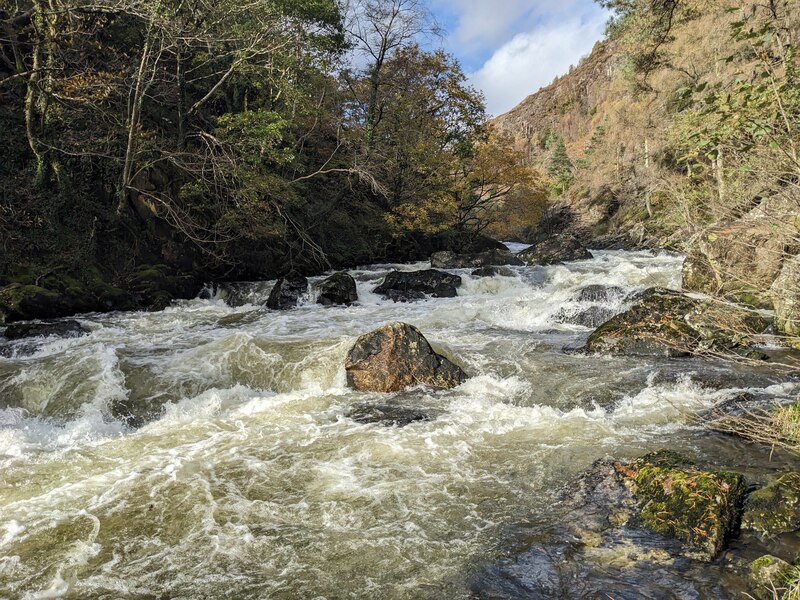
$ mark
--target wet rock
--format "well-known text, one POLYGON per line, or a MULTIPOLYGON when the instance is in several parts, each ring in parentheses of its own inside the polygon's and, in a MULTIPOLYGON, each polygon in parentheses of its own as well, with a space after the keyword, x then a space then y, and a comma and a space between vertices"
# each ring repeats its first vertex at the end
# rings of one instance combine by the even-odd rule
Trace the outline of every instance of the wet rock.
POLYGON ((359 300, 358 297, 356 283, 352 276, 345 272, 338 272, 324 280, 320 285, 317 303, 328 306, 333 305, 349 305, 359 300))
POLYGON ((583 287, 577 291, 573 297, 573 301, 591 303, 608 302, 620 300, 625 298, 626 294, 625 290, 616 286, 605 286, 596 284, 583 287))
POLYGON ((695 299, 675 291, 659 288, 650 288, 638 296, 629 310, 614 317, 596 329, 589 337, 587 347, 588 352, 621 355, 656 356, 687 356, 695 353, 712 352, 747 354, 752 351, 748 344, 748 336, 762 333, 770 323, 758 313, 731 304, 695 299))
POLYGON ((436 270, 430 269, 410 272, 392 271, 387 275, 382 284, 374 289, 374 293, 380 294, 397 301, 407 301, 421 298, 420 294, 446 298, 457 296, 457 289, 462 283, 461 277, 436 270))
POLYGON ((454 388, 468 379, 463 370, 446 358, 434 352, 427 340, 415 327, 404 323, 396 322, 384 326, 359 338, 348 354, 345 365, 348 386, 359 391, 394 392, 416 385, 422 385, 438 388, 454 388))
POLYGON ((346 415, 350 418, 357 422, 365 424, 379 424, 388 427, 403 427, 415 422, 426 421, 430 420, 430 416, 419 410, 399 405, 389 404, 383 405, 365 405, 354 408, 346 415))
POLYGON ((746 504, 741 525, 743 529, 753 530, 766 537, 800 530, 800 473, 787 473, 771 484, 752 493, 746 504))
POLYGON ((266 304, 267 307, 274 310, 288 310, 297 306, 301 297, 305 295, 308 291, 308 281, 306 277, 299 275, 289 275, 278 279, 270 294, 266 304))
POLYGON ((524 546, 479 573, 471 587, 477 598, 512 600, 607 598, 612 589, 614 599, 720 598, 729 597, 721 576, 725 566, 707 562, 733 527, 735 510, 744 488, 741 476, 698 470, 687 460, 668 452, 658 452, 633 461, 599 460, 565 488, 552 504, 557 514, 528 526, 524 546), (658 532, 648 527, 647 522, 656 525, 658 532), (713 537, 714 543, 707 542, 705 535, 713 537))
POLYGON ((765 555, 752 562, 750 566, 749 577, 750 590, 756 600, 772 600, 781 599, 790 600, 786 594, 789 588, 788 583, 795 573, 794 567, 786 561, 771 555, 765 555))
POLYGON ((800 254, 785 261, 778 276, 770 287, 770 293, 775 312, 775 323, 778 331, 794 336, 800 336, 800 254))
POLYGON ((431 257, 431 266, 434 268, 452 269, 457 268, 470 268, 492 266, 501 266, 505 265, 524 266, 525 263, 518 257, 509 251, 502 249, 493 249, 482 252, 470 254, 457 254, 451 251, 444 251, 435 253, 431 257))
POLYGON ((730 472, 699 470, 683 457, 667 451, 661 451, 646 456, 629 464, 615 463, 615 468, 640 504, 639 519, 649 530, 676 538, 684 543, 687 556, 703 560, 712 560, 724 546, 733 531, 741 508, 746 486, 742 475, 730 472))
POLYGON ((390 289, 382 293, 386 298, 395 302, 404 303, 413 302, 419 300, 423 300, 427 298, 426 294, 412 290, 400 290, 390 289))
POLYGON ((8 339, 13 340, 31 337, 46 337, 50 336, 63 337, 79 337, 88 334, 88 331, 78 322, 74 320, 62 320, 64 321, 44 322, 18 322, 10 324, 7 326, 3 335, 8 339))
POLYGON ((202 285, 192 276, 176 274, 166 265, 142 265, 133 272, 129 278, 127 285, 131 292, 136 308, 143 309, 153 312, 162 310, 170 306, 174 300, 192 298, 197 297, 202 285))
POLYGON ((546 265, 577 260, 591 259, 592 255, 575 237, 567 234, 563 234, 558 236, 546 239, 519 253, 517 256, 529 265, 546 265))
POLYGON ((594 305, 584 308, 577 307, 569 308, 565 307, 560 309, 554 317, 555 322, 578 325, 589 328, 595 328, 606 322, 614 316, 616 312, 610 308, 598 305, 594 305))
POLYGON ((506 266, 485 266, 471 272, 472 277, 492 277, 496 276, 511 277, 515 276, 515 272, 506 266))

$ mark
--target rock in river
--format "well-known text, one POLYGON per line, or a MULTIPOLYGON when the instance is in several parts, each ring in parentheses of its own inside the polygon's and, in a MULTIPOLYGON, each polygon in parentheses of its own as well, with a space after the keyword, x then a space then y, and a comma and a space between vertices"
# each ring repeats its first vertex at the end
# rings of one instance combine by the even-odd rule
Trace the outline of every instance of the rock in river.
POLYGON ((458 268, 473 268, 491 266, 500 266, 505 265, 524 266, 525 263, 518 257, 509 251, 501 249, 493 249, 482 252, 470 254, 457 254, 451 251, 443 251, 435 253, 431 256, 431 266, 434 268, 453 269, 458 268))
POLYGON ((352 276, 345 272, 338 272, 327 278, 320 284, 319 295, 316 302, 327 306, 334 305, 349 305, 357 301, 358 297, 356 283, 352 276))
POLYGON ((374 293, 383 295, 396 301, 406 301, 422 298, 421 294, 426 294, 435 297, 456 297, 457 289, 462 283, 461 277, 432 269, 409 272, 393 271, 387 275, 382 284, 374 289, 374 293))
POLYGON ((266 305, 268 308, 276 310, 287 310, 296 307, 300 299, 308 290, 308 281, 306 277, 298 275, 290 275, 285 277, 278 279, 268 298, 266 305))
POLYGON ((753 530, 764 536, 771 536, 800 530, 800 473, 788 473, 783 475, 773 483, 752 493, 747 502, 742 519, 742 529, 753 530))
POLYGON ((356 407, 349 412, 347 416, 357 422, 365 424, 379 424, 388 427, 403 427, 412 423, 430 420, 430 416, 425 413, 415 409, 396 404, 386 404, 382 405, 364 405, 356 407))
POLYGON ((411 386, 420 385, 446 389, 456 387, 468 378, 462 369, 443 356, 436 353, 422 334, 414 327, 404 323, 396 322, 384 326, 359 338, 348 354, 345 365, 348 386, 359 391, 392 392, 400 391, 411 386))
POLYGON ((757 354, 748 347, 747 336, 762 333, 770 323, 757 312, 728 303, 695 299, 676 291, 659 288, 650 288, 638 296, 629 310, 614 317, 596 329, 589 337, 586 348, 590 352, 623 355, 656 356, 685 356, 702 352, 723 352, 749 355, 757 354))
POLYGON ((724 546, 728 538, 733 531, 740 511, 746 486, 742 475, 730 472, 699 470, 687 460, 669 451, 661 451, 641 458, 629 464, 615 463, 615 469, 623 478, 640 504, 639 518, 644 526, 652 531, 674 537, 684 543, 687 556, 704 560, 712 560, 724 546))
POLYGON ((14 340, 29 337, 47 337, 51 336, 64 337, 79 337, 87 334, 88 332, 80 323, 74 320, 61 320, 63 321, 45 322, 20 322, 9 324, 4 332, 4 336, 8 339, 14 340))
POLYGON ((527 264, 532 265, 548 265, 563 262, 578 260, 591 259, 592 255, 574 236, 564 234, 546 239, 519 253, 517 256, 527 264))
POLYGON ((497 276, 508 277, 515 277, 515 272, 506 266, 486 266, 477 269, 471 272, 472 277, 493 277, 497 276))

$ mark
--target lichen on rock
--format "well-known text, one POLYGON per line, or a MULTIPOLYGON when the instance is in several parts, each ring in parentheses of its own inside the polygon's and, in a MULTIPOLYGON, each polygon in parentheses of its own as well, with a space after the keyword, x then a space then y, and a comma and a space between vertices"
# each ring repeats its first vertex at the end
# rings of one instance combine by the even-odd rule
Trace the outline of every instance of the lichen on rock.
POLYGON ((771 536, 800 530, 800 473, 787 473, 779 478, 773 483, 753 492, 747 501, 742 519, 742 528, 753 530, 764 536, 771 536))

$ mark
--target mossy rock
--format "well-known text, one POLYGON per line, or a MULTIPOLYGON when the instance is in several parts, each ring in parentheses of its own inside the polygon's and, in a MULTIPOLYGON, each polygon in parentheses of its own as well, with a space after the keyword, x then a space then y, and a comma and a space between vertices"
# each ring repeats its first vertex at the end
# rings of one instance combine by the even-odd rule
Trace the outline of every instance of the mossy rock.
POLYGON ((772 555, 765 555, 752 562, 750 566, 748 580, 753 597, 759 600, 772 600, 779 598, 786 600, 790 598, 798 598, 795 588, 794 596, 790 596, 790 587, 793 579, 796 575, 794 566, 785 561, 772 555))
POLYGON ((0 309, 6 316, 7 320, 22 320, 40 318, 54 318, 63 316, 67 307, 60 293, 34 285, 25 285, 17 283, 13 283, 0 289, 0 309))
POLYGON ((650 288, 638 296, 629 310, 614 317, 596 329, 589 337, 586 348, 589 352, 620 355, 681 357, 703 352, 751 353, 748 343, 749 336, 763 332, 769 325, 768 321, 755 312, 730 304, 695 299, 676 291, 660 288, 650 288))
POLYGON ((743 476, 737 473, 699 470, 687 459, 670 451, 661 451, 641 458, 630 465, 621 465, 616 468, 628 481, 641 507, 639 515, 642 524, 649 530, 675 538, 683 542, 688 556, 702 560, 712 560, 724 546, 735 526, 744 495, 745 483, 743 476))
POLYGON ((766 537, 800 530, 800 473, 789 473, 782 476, 773 483, 754 492, 748 499, 742 519, 742 528, 753 530, 766 537))

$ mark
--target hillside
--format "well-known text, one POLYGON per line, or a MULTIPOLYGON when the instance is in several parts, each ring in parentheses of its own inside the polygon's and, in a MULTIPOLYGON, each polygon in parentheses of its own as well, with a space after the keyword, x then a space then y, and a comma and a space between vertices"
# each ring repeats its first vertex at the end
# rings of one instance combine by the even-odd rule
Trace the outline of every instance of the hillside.
MULTIPOLYGON (((515 145, 526 153, 528 162, 548 174, 552 198, 539 232, 566 227, 593 246, 668 247, 687 253, 686 287, 727 296, 759 305, 798 306, 797 253, 800 246, 796 216, 800 210, 800 165, 796 148, 800 126, 800 103, 797 74, 797 36, 800 13, 797 3, 779 2, 764 6, 749 1, 733 8, 728 2, 692 0, 674 3, 625 2, 608 28, 610 33, 577 67, 493 121, 498 128, 513 137, 515 145)), ((778 310, 785 331, 798 332, 794 317, 787 321, 778 310)))

